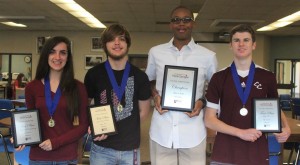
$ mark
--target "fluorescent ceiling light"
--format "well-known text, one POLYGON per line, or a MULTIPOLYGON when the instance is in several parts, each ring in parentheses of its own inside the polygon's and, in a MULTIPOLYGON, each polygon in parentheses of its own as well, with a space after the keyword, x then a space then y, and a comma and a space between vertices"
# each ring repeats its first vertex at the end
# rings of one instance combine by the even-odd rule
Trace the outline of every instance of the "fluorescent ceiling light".
POLYGON ((19 24, 14 22, 1 22, 1 23, 9 26, 20 27, 27 27, 27 26, 23 24, 19 24))
POLYGON ((74 16, 83 22, 87 25, 93 28, 106 28, 106 26, 100 22, 100 21, 87 11, 74 1, 72 0, 50 0, 50 1, 58 6, 63 9, 70 13, 70 14, 74 16))
POLYGON ((196 19, 196 18, 198 15, 198 13, 193 13, 194 19, 195 21, 196 19))
POLYGON ((300 20, 300 11, 297 12, 290 15, 280 19, 272 23, 257 30, 258 31, 271 31, 276 29, 279 28, 286 26, 293 23, 293 22, 298 21, 300 20))

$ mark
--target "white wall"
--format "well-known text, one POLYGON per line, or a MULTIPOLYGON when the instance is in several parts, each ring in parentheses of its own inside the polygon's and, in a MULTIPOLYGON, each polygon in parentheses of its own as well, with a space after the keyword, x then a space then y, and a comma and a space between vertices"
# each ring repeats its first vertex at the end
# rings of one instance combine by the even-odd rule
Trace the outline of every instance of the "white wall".
MULTIPOLYGON (((91 37, 100 37, 102 31, 2 31, 0 34, 0 53, 32 53, 32 74, 33 78, 35 77, 36 69, 39 56, 36 49, 36 38, 42 36, 55 36, 62 35, 68 37, 72 42, 73 47, 74 63, 75 77, 80 80, 83 81, 85 75, 87 70, 84 68, 85 62, 84 55, 96 55, 101 54, 104 56, 104 60, 106 59, 106 55, 102 52, 97 52, 91 51, 91 37)), ((155 45, 167 42, 171 39, 172 35, 171 33, 151 33, 131 32, 132 44, 130 49, 129 54, 147 54, 150 48, 155 45)), ((255 52, 254 58, 256 62, 260 65, 264 66, 265 59, 264 58, 264 37, 257 37, 258 46, 255 52)), ((195 41, 213 41, 213 35, 208 33, 195 33, 193 35, 195 41)), ((224 61, 222 58, 223 51, 218 52, 218 61, 224 61)))
MULTIPOLYGON (((233 54, 229 43, 199 43, 199 45, 201 45, 215 52, 218 60, 218 68, 219 70, 229 66, 233 61, 233 54)), ((255 63, 263 67, 268 67, 267 63, 268 59, 264 57, 268 55, 267 54, 265 48, 266 48, 264 40, 265 37, 259 36, 257 36, 257 46, 256 50, 253 51, 253 59, 255 63)))

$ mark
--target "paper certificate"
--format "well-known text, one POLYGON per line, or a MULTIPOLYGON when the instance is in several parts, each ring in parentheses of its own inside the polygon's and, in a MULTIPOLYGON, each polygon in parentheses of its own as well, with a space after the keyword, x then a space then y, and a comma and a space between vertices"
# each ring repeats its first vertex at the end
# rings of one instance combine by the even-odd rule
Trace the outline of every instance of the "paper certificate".
POLYGON ((197 81, 198 72, 198 68, 185 67, 175 66, 165 65, 164 75, 162 93, 162 98, 161 103, 162 109, 172 110, 179 111, 185 111, 189 112, 193 110, 195 102, 195 96, 197 81))
POLYGON ((39 115, 38 110, 24 110, 20 111, 13 111, 12 114, 12 123, 13 133, 14 143, 14 147, 17 147, 21 145, 28 145, 37 144, 41 142, 42 141, 41 134, 39 115))
POLYGON ((281 132, 281 113, 279 105, 279 102, 277 98, 274 99, 270 98, 263 98, 259 99, 254 99, 253 101, 254 107, 254 113, 253 117, 254 124, 254 128, 263 132, 281 132))
POLYGON ((93 137, 94 136, 96 136, 104 134, 108 135, 115 134, 117 133, 115 125, 114 115, 113 117, 112 109, 110 105, 106 105, 104 106, 94 106, 89 108, 90 116, 90 124, 93 137))

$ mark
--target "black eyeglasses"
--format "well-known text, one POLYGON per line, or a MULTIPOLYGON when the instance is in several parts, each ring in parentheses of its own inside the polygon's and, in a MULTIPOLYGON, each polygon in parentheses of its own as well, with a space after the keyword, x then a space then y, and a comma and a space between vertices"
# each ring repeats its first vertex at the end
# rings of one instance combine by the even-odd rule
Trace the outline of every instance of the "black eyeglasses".
POLYGON ((194 21, 193 18, 189 17, 181 18, 175 17, 177 18, 173 18, 172 17, 171 22, 176 24, 180 24, 180 22, 187 23, 191 23, 189 22, 194 21))

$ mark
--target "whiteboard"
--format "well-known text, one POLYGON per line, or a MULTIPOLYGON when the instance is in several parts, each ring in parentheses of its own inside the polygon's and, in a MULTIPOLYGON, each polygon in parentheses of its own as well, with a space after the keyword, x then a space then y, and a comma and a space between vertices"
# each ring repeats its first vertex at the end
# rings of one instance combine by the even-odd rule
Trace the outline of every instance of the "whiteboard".
POLYGON ((216 55, 218 63, 218 70, 222 69, 229 66, 233 61, 233 53, 231 49, 230 48, 230 43, 196 43, 216 53, 216 55))

